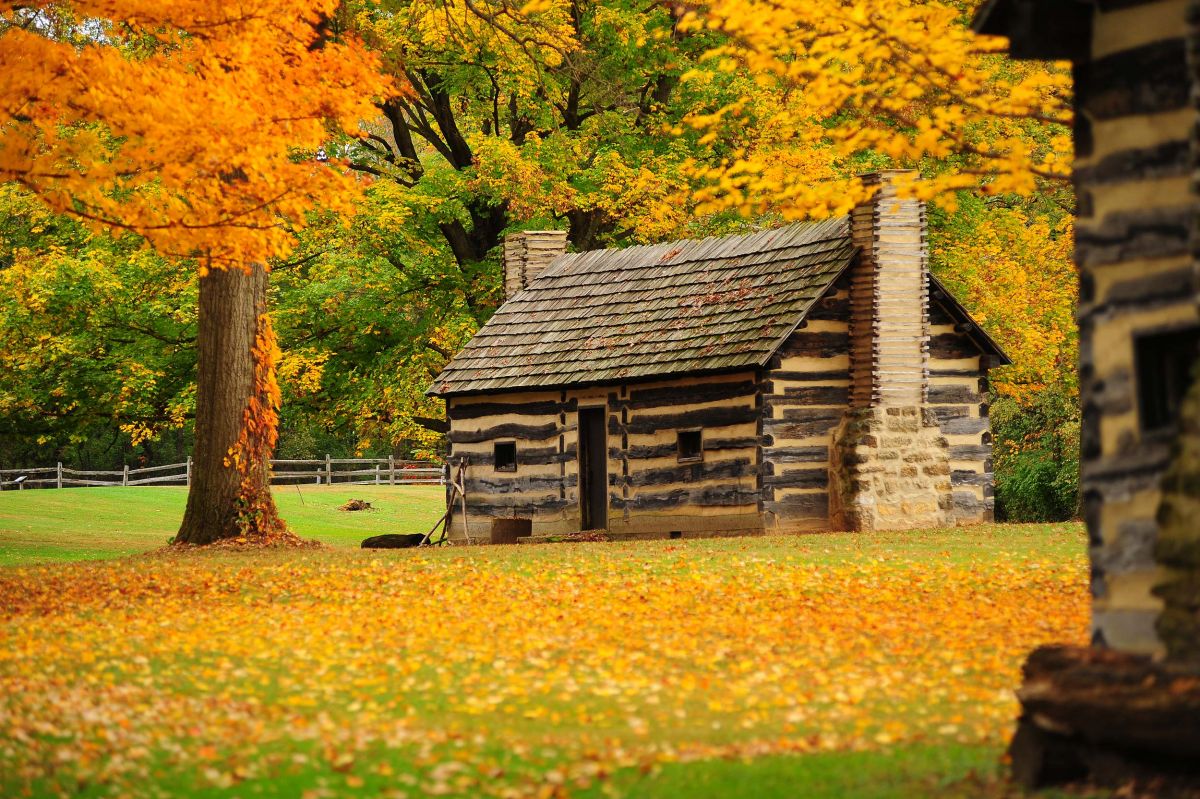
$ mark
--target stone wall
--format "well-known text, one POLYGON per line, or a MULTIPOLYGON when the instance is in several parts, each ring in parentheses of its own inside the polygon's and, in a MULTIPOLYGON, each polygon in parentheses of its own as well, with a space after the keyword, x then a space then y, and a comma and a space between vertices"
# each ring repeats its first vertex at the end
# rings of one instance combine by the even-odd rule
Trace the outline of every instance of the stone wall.
POLYGON ((850 408, 832 435, 829 496, 831 525, 838 530, 895 530, 942 526, 954 523, 949 444, 939 428, 938 417, 926 407, 929 380, 929 346, 930 334, 927 231, 924 203, 900 197, 896 185, 914 175, 887 172, 863 178, 866 185, 880 185, 874 197, 851 213, 852 237, 861 250, 859 261, 851 270, 850 299, 850 408))
POLYGON ((953 523, 953 502, 948 442, 937 426, 937 419, 931 410, 910 406, 892 406, 854 409, 848 413, 835 433, 831 457, 831 514, 836 530, 876 531, 943 527, 953 523))

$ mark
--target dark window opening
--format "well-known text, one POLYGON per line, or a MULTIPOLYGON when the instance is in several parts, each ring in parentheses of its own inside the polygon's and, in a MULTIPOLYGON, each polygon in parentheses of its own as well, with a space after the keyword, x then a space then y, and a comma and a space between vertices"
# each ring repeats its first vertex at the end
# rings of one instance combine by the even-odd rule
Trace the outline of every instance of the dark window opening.
POLYGON ((1191 384, 1193 369, 1200 354, 1200 327, 1137 337, 1135 345, 1138 403, 1141 429, 1146 432, 1167 431, 1176 428, 1183 400, 1191 384))
POLYGON ((502 471, 515 472, 517 468, 517 455, 515 442, 496 442, 494 445, 494 467, 496 471, 502 471))
POLYGON ((701 460, 703 456, 703 451, 702 432, 699 430, 678 431, 678 461, 701 460))

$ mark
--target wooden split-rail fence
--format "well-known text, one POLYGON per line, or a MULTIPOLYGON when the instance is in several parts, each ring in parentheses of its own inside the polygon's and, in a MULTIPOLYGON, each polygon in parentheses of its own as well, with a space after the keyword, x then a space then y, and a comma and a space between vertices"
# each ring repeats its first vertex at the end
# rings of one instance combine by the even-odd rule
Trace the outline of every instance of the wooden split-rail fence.
MULTIPOLYGON (((366 485, 446 485, 446 472, 444 464, 433 461, 400 460, 393 458, 333 458, 327 455, 324 459, 272 459, 272 484, 307 484, 322 485, 343 484, 366 485)), ((190 456, 185 462, 140 468, 125 467, 121 470, 77 470, 61 465, 23 469, 0 469, 0 490, 32 488, 58 488, 91 486, 191 485, 192 461, 190 456)))

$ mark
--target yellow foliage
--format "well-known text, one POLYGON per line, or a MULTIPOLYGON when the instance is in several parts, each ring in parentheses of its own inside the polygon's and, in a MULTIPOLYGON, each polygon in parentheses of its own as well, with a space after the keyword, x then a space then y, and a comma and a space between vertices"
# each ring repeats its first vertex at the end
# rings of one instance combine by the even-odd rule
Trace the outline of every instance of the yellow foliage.
POLYGON ((919 165, 931 158, 939 162, 910 193, 926 199, 969 187, 992 193, 1032 193, 1040 179, 1065 180, 1070 172, 1070 77, 1067 67, 1013 63, 999 55, 997 43, 975 37, 966 27, 963 4, 947 0, 897 0, 884 5, 858 0, 711 0, 698 11, 684 13, 679 24, 686 30, 718 29, 729 38, 707 55, 719 71, 739 70, 752 77, 756 88, 715 111, 696 112, 689 125, 733 137, 742 125, 776 126, 774 148, 764 143, 706 175, 707 184, 698 196, 701 212, 735 209, 747 215, 776 211, 792 219, 843 214, 870 193, 853 175, 869 165, 919 165), (775 151, 820 146, 836 170, 813 173, 783 171, 774 160, 775 151), (775 95, 775 109, 764 104, 763 92, 775 95))
POLYGON ((943 279, 989 333, 995 337, 1013 360, 1013 365, 992 371, 992 387, 999 393, 1025 400, 1048 385, 1064 385, 1071 392, 1075 391, 1079 333, 1074 317, 1078 280, 1072 256, 1073 218, 1065 213, 1058 222, 1017 209, 999 208, 976 211, 966 224, 952 224, 935 238, 931 252, 943 279))

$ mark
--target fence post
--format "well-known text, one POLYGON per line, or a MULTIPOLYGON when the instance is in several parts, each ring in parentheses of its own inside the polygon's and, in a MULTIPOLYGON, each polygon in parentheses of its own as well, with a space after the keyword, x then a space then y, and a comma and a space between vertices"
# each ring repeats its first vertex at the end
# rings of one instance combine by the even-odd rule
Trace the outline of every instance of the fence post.
POLYGON ((185 473, 185 478, 186 484, 189 488, 191 484, 192 461, 192 457, 189 455, 186 460, 185 473))
POLYGON ((326 454, 326 485, 332 485, 332 466, 330 454, 326 454))
POLYGON ((448 473, 449 473, 450 467, 449 460, 443 463, 440 473, 439 480, 439 486, 446 486, 448 473))
POLYGON ((56 488, 61 489, 63 486, 63 467, 62 462, 57 462, 56 483, 56 488))
POLYGON ((122 485, 123 487, 127 487, 129 482, 129 467, 127 464, 123 466, 122 485))
POLYGON ((395 484, 395 462, 394 455, 390 454, 388 459, 389 463, 389 485, 394 486, 395 484))

